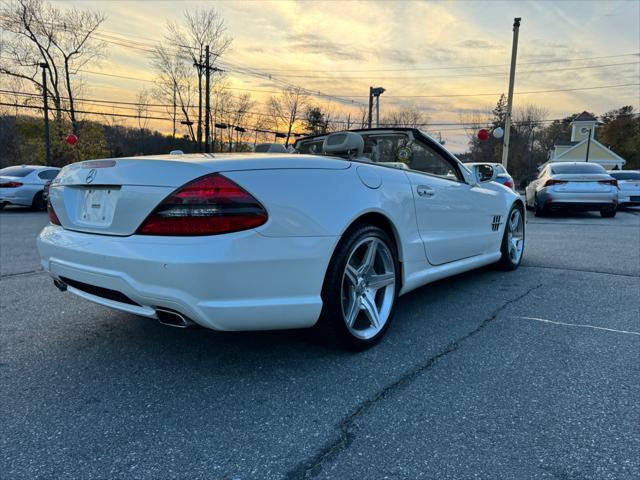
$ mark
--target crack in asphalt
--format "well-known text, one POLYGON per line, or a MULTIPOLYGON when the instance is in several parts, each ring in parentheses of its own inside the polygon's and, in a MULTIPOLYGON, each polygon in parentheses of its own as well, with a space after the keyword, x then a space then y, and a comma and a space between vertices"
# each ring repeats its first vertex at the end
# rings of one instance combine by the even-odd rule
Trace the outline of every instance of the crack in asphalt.
POLYGON ((535 268, 557 270, 563 270, 576 272, 597 274, 617 276, 636 278, 640 278, 640 275, 629 274, 625 273, 618 273, 601 271, 581 269, 577 268, 562 267, 558 267, 541 265, 528 265, 524 264, 520 266, 523 268, 535 268))
POLYGON ((423 373, 436 364, 438 360, 458 350, 466 340, 478 334, 497 318, 507 307, 521 300, 544 284, 538 284, 512 300, 508 300, 498 308, 487 318, 482 321, 479 326, 465 335, 449 343, 444 350, 420 363, 380 390, 374 396, 359 403, 354 410, 341 421, 338 426, 339 430, 338 436, 320 449, 317 453, 300 462, 286 473, 284 477, 285 480, 302 480, 315 477, 322 471, 323 464, 335 457, 351 445, 355 437, 351 429, 356 420, 364 414, 379 401, 383 400, 397 391, 408 385, 423 373))
POLYGON ((45 271, 42 269, 36 269, 38 270, 33 270, 21 272, 11 273, 0 275, 0 280, 7 278, 22 276, 34 275, 37 274, 42 273, 45 271))

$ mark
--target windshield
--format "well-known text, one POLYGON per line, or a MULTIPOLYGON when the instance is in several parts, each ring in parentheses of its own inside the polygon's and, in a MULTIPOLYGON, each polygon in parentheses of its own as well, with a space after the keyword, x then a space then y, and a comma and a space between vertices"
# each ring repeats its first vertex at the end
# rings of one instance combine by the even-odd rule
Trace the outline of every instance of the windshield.
POLYGON ((0 170, 0 176, 23 177, 28 175, 36 169, 28 167, 12 166, 14 167, 7 167, 0 170))
POLYGON ((581 164, 567 163, 565 164, 560 163, 551 165, 551 174, 598 174, 607 173, 605 169, 601 165, 592 163, 591 164, 587 163, 581 164))
POLYGON ((611 176, 617 179, 618 180, 640 180, 640 172, 630 172, 619 171, 615 172, 609 172, 611 176))

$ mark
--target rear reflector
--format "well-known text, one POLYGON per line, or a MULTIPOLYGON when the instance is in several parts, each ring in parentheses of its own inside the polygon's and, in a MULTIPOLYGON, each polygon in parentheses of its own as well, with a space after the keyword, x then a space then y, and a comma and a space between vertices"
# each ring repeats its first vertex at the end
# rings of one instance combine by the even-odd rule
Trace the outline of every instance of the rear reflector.
POLYGON ((199 178, 183 186, 163 200, 141 225, 136 233, 146 235, 188 236, 213 235, 240 231, 257 227, 265 223, 268 217, 265 209, 253 196, 229 179, 219 174, 211 174, 199 178))
POLYGON ((16 182, 11 181, 7 182, 0 183, 0 188, 15 188, 19 187, 23 185, 24 184, 20 182, 16 182))
POLYGON ((559 185, 568 183, 568 181, 564 180, 563 180, 550 179, 546 181, 544 186, 546 187, 555 185, 559 185))

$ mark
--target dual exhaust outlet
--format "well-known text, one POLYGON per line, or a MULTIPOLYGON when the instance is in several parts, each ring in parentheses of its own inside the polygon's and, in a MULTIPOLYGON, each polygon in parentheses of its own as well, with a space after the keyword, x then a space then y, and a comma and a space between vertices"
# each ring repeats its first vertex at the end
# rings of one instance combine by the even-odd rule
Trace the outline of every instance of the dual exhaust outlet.
POLYGON ((159 323, 163 325, 172 327, 177 328, 186 328, 195 325, 193 321, 181 314, 173 310, 156 307, 155 312, 159 323))
MULTIPOLYGON (((155 312, 158 322, 163 325, 178 328, 187 328, 195 324, 192 320, 176 311, 166 308, 156 307, 155 312)), ((65 292, 67 289, 67 284, 60 279, 54 278, 53 283, 61 292, 65 292)), ((95 295, 95 293, 91 292, 90 293, 95 295)))

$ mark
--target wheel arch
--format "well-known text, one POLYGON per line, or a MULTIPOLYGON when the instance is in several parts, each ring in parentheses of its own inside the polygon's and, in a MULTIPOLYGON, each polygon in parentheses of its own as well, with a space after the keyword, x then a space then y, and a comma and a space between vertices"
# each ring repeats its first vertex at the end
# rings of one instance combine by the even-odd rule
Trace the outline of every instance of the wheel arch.
POLYGON ((334 249, 334 254, 338 245, 342 239, 348 232, 361 225, 374 225, 385 231, 393 241, 395 246, 398 259, 399 273, 398 277, 401 289, 404 283, 403 260, 403 247, 400 235, 397 228, 387 215, 378 211, 369 211, 361 213, 351 221, 341 233, 338 241, 334 249))

